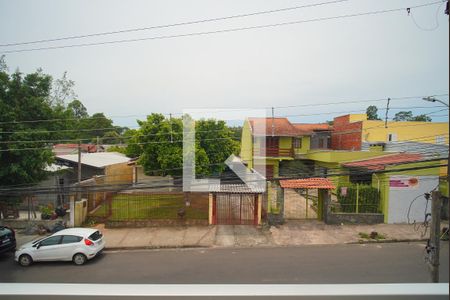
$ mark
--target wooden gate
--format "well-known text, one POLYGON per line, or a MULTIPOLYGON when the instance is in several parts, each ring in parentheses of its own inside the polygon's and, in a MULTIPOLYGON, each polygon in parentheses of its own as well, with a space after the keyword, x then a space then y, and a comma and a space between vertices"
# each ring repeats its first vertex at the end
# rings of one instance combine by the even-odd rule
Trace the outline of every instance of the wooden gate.
POLYGON ((213 195, 213 224, 224 225, 258 225, 258 196, 254 194, 242 194, 222 193, 213 195))

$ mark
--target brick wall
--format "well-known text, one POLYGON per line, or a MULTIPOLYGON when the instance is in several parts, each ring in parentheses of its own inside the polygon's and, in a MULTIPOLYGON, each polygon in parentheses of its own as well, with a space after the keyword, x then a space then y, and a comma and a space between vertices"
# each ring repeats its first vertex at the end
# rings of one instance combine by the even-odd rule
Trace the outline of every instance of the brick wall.
POLYGON ((334 150, 361 150, 362 138, 362 121, 350 123, 349 120, 351 116, 347 115, 335 118, 334 119, 333 129, 331 140, 331 148, 334 150))

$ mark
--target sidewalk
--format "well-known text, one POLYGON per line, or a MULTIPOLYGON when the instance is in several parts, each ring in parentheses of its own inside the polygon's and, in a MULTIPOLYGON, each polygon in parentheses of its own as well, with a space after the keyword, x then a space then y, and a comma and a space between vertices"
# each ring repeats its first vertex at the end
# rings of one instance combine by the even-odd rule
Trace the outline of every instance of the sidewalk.
MULTIPOLYGON (((429 228, 425 236, 422 235, 423 229, 416 231, 413 225, 399 224, 353 225, 329 225, 313 220, 305 221, 289 221, 278 228, 274 227, 266 228, 242 225, 229 225, 207 226, 128 228, 105 228, 101 223, 95 227, 103 232, 106 242, 107 250, 135 249, 178 248, 213 247, 269 247, 286 246, 357 243, 377 242, 376 240, 364 239, 360 237, 360 233, 369 234, 374 231, 383 236, 378 242, 390 242, 425 241, 429 235, 429 228)), ((39 237, 17 233, 17 240, 18 246, 24 243, 39 237)), ((448 227, 447 221, 442 227, 448 227)))

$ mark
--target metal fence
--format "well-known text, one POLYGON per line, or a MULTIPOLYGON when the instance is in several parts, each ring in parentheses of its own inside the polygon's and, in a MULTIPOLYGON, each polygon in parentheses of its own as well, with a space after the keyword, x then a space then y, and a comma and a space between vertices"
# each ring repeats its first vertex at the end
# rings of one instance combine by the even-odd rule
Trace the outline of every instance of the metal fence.
POLYGON ((90 212, 89 216, 93 218, 102 219, 110 221, 139 221, 148 220, 177 219, 208 220, 209 205, 208 193, 192 193, 186 194, 178 192, 167 192, 165 193, 118 193, 114 194, 110 193, 106 195, 105 200, 90 212))
POLYGON ((353 213, 380 213, 380 192, 375 188, 369 185, 359 184, 351 184, 345 187, 342 186, 337 188, 337 202, 332 203, 331 207, 334 212, 353 213))

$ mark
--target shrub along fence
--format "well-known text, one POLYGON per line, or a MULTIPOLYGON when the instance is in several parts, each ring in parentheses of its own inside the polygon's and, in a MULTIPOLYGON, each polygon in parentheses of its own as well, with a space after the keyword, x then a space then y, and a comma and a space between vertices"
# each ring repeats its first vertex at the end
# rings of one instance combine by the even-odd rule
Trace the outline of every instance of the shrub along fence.
POLYGON ((379 191, 375 188, 369 185, 359 184, 354 184, 346 186, 339 186, 337 190, 337 197, 339 205, 333 206, 334 212, 353 213, 380 213, 380 195, 379 191))

